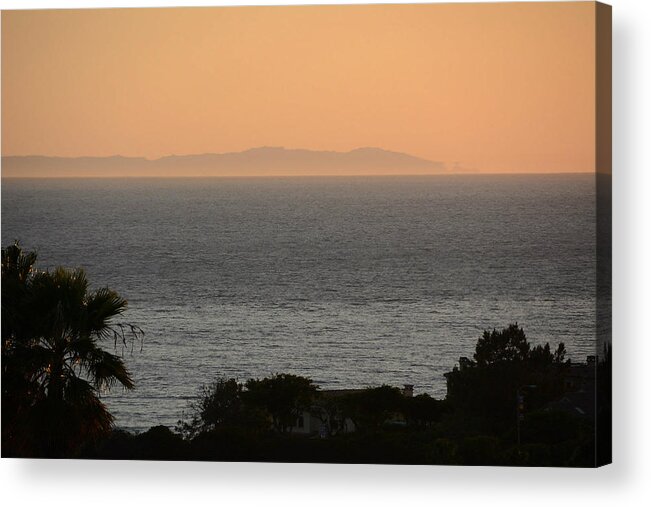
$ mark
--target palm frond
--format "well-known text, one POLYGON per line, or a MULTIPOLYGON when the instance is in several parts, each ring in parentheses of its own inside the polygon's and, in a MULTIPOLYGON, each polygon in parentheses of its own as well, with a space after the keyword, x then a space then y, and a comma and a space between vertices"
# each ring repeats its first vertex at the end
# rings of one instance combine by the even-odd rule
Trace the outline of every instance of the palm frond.
POLYGON ((64 388, 64 398, 67 403, 80 406, 85 405, 92 405, 97 397, 94 387, 87 381, 78 377, 72 376, 68 376, 64 388))
POLYGON ((22 249, 18 241, 15 241, 14 244, 2 249, 1 261, 3 282, 7 278, 14 278, 21 282, 25 282, 32 270, 37 258, 37 252, 23 253, 22 249))
POLYGON ((120 383, 125 389, 133 389, 135 385, 123 361, 120 357, 97 348, 85 361, 83 365, 98 390, 109 389, 120 383))
POLYGON ((86 298, 85 303, 87 318, 86 324, 89 332, 95 333, 103 338, 107 335, 106 331, 112 318, 124 312, 127 307, 127 301, 121 297, 114 291, 107 288, 101 288, 86 298))

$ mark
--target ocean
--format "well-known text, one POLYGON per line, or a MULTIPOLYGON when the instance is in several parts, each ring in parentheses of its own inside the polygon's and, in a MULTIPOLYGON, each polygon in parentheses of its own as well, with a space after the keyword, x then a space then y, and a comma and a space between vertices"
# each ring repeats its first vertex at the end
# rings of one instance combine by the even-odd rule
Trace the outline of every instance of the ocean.
POLYGON ((136 324, 146 332, 144 341, 126 349, 119 347, 137 384, 131 393, 116 389, 102 396, 120 427, 139 432, 159 423, 173 427, 202 385, 227 376, 243 380, 278 373, 306 374, 323 388, 415 384, 415 393, 445 397, 445 373, 453 368, 461 355, 470 357, 483 330, 520 323, 532 344, 565 342, 569 358, 578 362, 595 353, 596 275, 595 175, 483 175, 198 179, 2 179, 2 246, 19 239, 26 250, 38 250, 38 267, 84 267, 94 288, 109 286, 129 300, 129 310, 118 320, 136 324))

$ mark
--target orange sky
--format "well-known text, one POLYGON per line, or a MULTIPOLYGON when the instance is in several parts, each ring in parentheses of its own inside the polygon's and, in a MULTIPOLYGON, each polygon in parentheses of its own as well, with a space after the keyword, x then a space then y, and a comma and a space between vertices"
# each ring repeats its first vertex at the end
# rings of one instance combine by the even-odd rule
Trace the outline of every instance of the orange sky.
POLYGON ((156 157, 173 154, 237 151, 263 145, 344 151, 364 146, 376 146, 481 171, 514 172, 594 171, 595 132, 594 91, 594 2, 533 3, 203 8, 33 11, 2 12, 2 155, 115 155, 156 157))

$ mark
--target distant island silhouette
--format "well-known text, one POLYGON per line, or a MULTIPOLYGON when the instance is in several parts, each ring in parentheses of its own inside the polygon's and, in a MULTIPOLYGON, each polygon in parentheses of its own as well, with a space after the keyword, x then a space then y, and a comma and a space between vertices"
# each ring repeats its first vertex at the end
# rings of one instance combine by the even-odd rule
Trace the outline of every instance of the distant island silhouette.
POLYGON ((298 149, 287 149, 283 147, 258 147, 239 152, 173 155, 151 160, 143 157, 125 157, 121 156, 93 157, 9 156, 2 156, 2 177, 14 178, 99 177, 211 177, 324 175, 406 175, 460 172, 457 168, 449 170, 443 162, 424 159, 407 154, 374 147, 364 147, 345 152, 298 149))

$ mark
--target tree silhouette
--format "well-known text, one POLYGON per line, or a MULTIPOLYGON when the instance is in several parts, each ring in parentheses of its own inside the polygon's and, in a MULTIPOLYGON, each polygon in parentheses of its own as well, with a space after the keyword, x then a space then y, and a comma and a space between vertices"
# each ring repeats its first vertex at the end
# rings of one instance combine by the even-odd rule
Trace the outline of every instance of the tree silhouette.
POLYGON ((478 366, 482 367, 502 362, 506 362, 523 361, 527 359, 530 351, 530 346, 527 340, 523 329, 516 324, 510 325, 506 328, 498 332, 495 328, 492 332, 484 331, 483 335, 477 342, 474 358, 478 366))
MULTIPOLYGON (((33 269, 36 253, 24 254, 17 243, 2 251, 2 275, 3 297, 2 315, 3 373, 3 409, 7 400, 14 411, 5 418, 3 410, 3 452, 25 455, 60 457, 71 456, 86 442, 106 434, 112 428, 113 418, 99 398, 100 393, 118 384, 129 390, 135 387, 121 357, 106 351, 99 345, 103 339, 126 340, 123 325, 113 323, 113 318, 123 313, 128 303, 115 292, 105 287, 90 293, 85 271, 58 268, 51 272, 40 272, 33 269)), ((128 330, 142 332, 129 325, 128 330)))
POLYGON ((28 330, 29 324, 27 298, 32 272, 36 258, 35 252, 24 254, 17 241, 15 244, 2 249, 1 263, 2 285, 2 320, 2 442, 3 456, 15 452, 22 452, 24 436, 21 432, 27 414, 39 393, 39 385, 27 370, 29 356, 28 351, 31 342, 28 330))
POLYGON ((404 413, 409 425, 417 427, 428 427, 439 421, 447 411, 448 407, 445 401, 435 399, 427 394, 421 394, 412 398, 404 398, 404 413))
POLYGON ((296 425, 298 417, 306 410, 310 408, 314 399, 317 388, 309 378, 290 374, 278 374, 261 380, 251 379, 246 382, 246 390, 243 394, 246 403, 264 410, 271 416, 274 429, 282 433, 289 431, 296 425))
POLYGON ((385 385, 377 387, 369 388, 356 392, 347 395, 342 398, 341 403, 345 415, 353 421, 357 430, 361 430, 376 429, 380 427, 393 417, 399 414, 403 414, 405 409, 406 399, 398 388, 385 385))
POLYGON ((190 411, 190 420, 180 420, 175 429, 187 439, 191 439, 203 433, 210 432, 218 428, 231 427, 238 427, 253 430, 264 429, 268 424, 265 413, 258 407, 245 405, 243 398, 243 385, 234 379, 221 378, 211 384, 203 386, 200 391, 197 400, 192 402, 189 407, 190 411))
POLYGON ((452 372, 446 374, 448 393, 447 399, 460 410, 480 416, 504 426, 512 423, 516 395, 522 385, 536 385, 536 389, 528 393, 527 398, 528 409, 534 409, 562 394, 565 350, 565 345, 561 342, 553 354, 548 344, 531 347, 523 330, 515 323, 502 330, 485 331, 477 343, 473 361, 462 357, 459 366, 455 366, 452 372))

